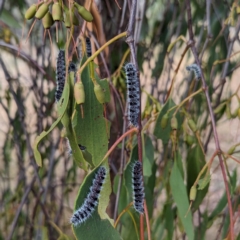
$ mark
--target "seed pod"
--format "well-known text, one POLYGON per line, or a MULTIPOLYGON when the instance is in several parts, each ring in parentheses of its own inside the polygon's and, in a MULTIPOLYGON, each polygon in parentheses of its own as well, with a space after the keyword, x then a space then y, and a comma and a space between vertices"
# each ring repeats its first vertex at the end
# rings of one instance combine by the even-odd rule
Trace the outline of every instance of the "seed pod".
POLYGON ((36 13, 35 16, 37 19, 41 19, 47 14, 48 10, 49 4, 48 4, 44 2, 39 8, 36 13))
POLYGON ((63 138, 67 137, 67 132, 65 126, 61 131, 61 138, 63 138))
POLYGON ((54 21, 61 21, 63 17, 62 14, 61 6, 60 5, 58 2, 54 2, 53 6, 52 7, 52 16, 54 21))
POLYGON ((232 118, 236 118, 238 115, 238 109, 239 111, 238 107, 232 114, 232 118))
POLYGON ((49 29, 53 24, 54 22, 52 16, 52 14, 48 11, 46 15, 43 17, 42 22, 43 25, 45 29, 49 29))
POLYGON ((192 135, 186 135, 185 142, 190 146, 194 143, 195 139, 192 135))
POLYGON ((168 119, 169 117, 167 112, 164 116, 163 114, 163 117, 162 117, 160 125, 162 129, 166 128, 166 127, 168 123, 168 119))
POLYGON ((190 118, 189 120, 188 118, 188 124, 191 130, 195 133, 198 129, 194 121, 192 121, 194 120, 190 118))
POLYGON ((176 117, 175 116, 171 118, 171 126, 172 130, 174 130, 178 129, 178 122, 176 117))
POLYGON ((240 106, 238 109, 238 117, 240 121, 240 106))
POLYGON ((235 144, 234 146, 233 146, 229 149, 227 153, 230 155, 233 154, 236 148, 235 144))
POLYGON ((189 197, 190 201, 194 201, 196 199, 197 191, 197 190, 196 186, 192 186, 190 190, 190 192, 189 197))
MULTIPOLYGON (((146 106, 145 111, 146 112, 144 112, 146 117, 150 116, 153 109, 153 105, 152 104, 148 104, 150 105, 146 106)), ((155 105, 154 104, 154 106, 155 106, 155 105)))
POLYGON ((72 21, 73 25, 78 26, 79 26, 79 22, 78 19, 75 14, 73 10, 71 13, 72 21))
POLYGON ((12 35, 12 33, 9 28, 4 28, 3 31, 3 38, 4 42, 9 43, 10 43, 12 35))
POLYGON ((95 95, 97 99, 101 104, 105 103, 105 95, 104 91, 101 86, 97 83, 97 84, 94 85, 94 89, 95 95))
POLYGON ((91 13, 84 7, 80 5, 75 2, 74 1, 74 5, 78 12, 81 17, 88 22, 89 22, 93 21, 93 17, 91 13))
POLYGON ((214 111, 215 114, 221 113, 224 109, 226 105, 226 102, 223 103, 219 105, 218 106, 214 111))
POLYGON ((228 119, 231 119, 233 117, 231 115, 230 104, 227 104, 226 109, 226 114, 228 119))
POLYGON ((74 94, 75 100, 77 104, 81 104, 85 102, 85 97, 84 86, 82 82, 80 81, 78 82, 76 82, 74 86, 74 94))
POLYGON ((64 21, 65 27, 70 28, 71 26, 70 15, 69 10, 65 5, 64 7, 64 21))
POLYGON ((34 4, 30 6, 25 13, 25 19, 28 20, 32 19, 35 15, 37 11, 37 6, 38 5, 34 4))

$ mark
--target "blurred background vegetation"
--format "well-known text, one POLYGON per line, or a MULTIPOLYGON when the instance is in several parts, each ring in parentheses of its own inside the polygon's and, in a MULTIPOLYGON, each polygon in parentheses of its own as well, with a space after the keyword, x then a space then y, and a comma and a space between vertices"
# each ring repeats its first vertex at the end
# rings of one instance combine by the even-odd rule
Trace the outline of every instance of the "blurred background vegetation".
MULTIPOLYGON (((60 135, 60 127, 53 130, 41 144, 40 149, 43 160, 43 167, 39 168, 35 161, 32 147, 35 137, 44 130, 48 129, 57 117, 54 95, 56 86, 55 79, 56 59, 59 48, 63 48, 66 38, 66 31, 64 27, 59 27, 59 42, 56 43, 56 26, 50 27, 52 45, 47 33, 45 38, 41 21, 37 21, 27 42, 27 34, 33 21, 25 21, 24 16, 26 9, 35 1, 13 0, 4 1, 0 3, 0 128, 1 149, 0 174, 0 239, 58 239, 59 229, 71 239, 73 236, 69 222, 76 194, 84 176, 84 172, 75 165, 66 150, 66 142, 60 135), (47 214, 51 219, 46 219, 47 214)), ((188 192, 205 163, 209 160, 215 151, 213 132, 204 94, 197 95, 184 105, 185 116, 191 116, 198 126, 198 136, 187 126, 184 116, 179 116, 178 146, 172 142, 170 130, 164 132, 160 127, 161 118, 168 108, 165 102, 174 74, 177 73, 170 98, 174 104, 178 104, 189 95, 201 87, 201 82, 195 80, 194 75, 186 71, 186 66, 193 63, 194 59, 190 49, 183 57, 182 54, 188 39, 186 4, 185 0, 142 0, 138 2, 135 29, 135 38, 142 90, 142 122, 146 137, 145 148, 150 165, 152 175, 147 178, 150 199, 151 207, 149 214, 151 222, 152 239, 189 239, 177 212, 176 199, 170 177, 173 161, 172 154, 173 148, 177 146, 177 161, 188 192), (169 53, 168 46, 181 36, 169 53), (182 56, 183 61, 176 73, 175 71, 182 56), (197 136, 203 145, 204 154, 201 150, 197 136)), ((202 69, 206 79, 217 126, 222 151, 239 158, 239 120, 240 116, 239 61, 240 42, 239 38, 240 20, 240 1, 191 0, 194 35, 202 69)), ((229 229, 229 215, 224 185, 217 157, 212 163, 210 173, 211 178, 199 193, 192 207, 195 239, 222 239, 227 237, 229 229)), ((96 15, 94 25, 88 25, 88 34, 92 37, 96 49, 110 39, 127 29, 131 1, 118 0, 121 11, 114 0, 95 1, 96 15)), ((112 44, 98 60, 101 78, 107 77, 115 87, 124 107, 126 87, 124 75, 119 67, 129 60, 128 46, 123 39, 112 44)), ((238 163, 224 154, 234 214, 234 229, 236 238, 240 239, 239 215, 240 187, 238 163)), ((107 105, 107 117, 111 123, 109 148, 123 132, 124 115, 113 90, 112 98, 116 104, 111 103, 107 105)), ((111 178, 113 182, 119 170, 121 150, 121 145, 108 157, 111 170, 111 178)), ((108 211, 109 217, 114 218, 117 183, 111 196, 108 211)), ((124 157, 134 156, 134 149, 128 139, 124 152, 124 157)), ((133 229, 128 226, 128 230, 121 228, 123 239, 131 239, 133 229)), ((79 27, 75 27, 74 34, 76 42, 81 31, 82 21, 79 27)), ((78 49, 81 54, 81 48, 79 44, 78 49)))

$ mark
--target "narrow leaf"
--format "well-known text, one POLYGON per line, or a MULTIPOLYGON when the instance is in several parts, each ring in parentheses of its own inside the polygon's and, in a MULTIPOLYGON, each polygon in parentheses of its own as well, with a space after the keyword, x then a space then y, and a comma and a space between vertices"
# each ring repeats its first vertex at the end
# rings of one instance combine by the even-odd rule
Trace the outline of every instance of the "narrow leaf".
POLYGON ((175 160, 174 165, 171 173, 170 180, 170 184, 172 192, 173 198, 177 206, 179 215, 180 218, 186 233, 188 237, 188 240, 193 240, 194 238, 194 230, 192 220, 192 215, 190 211, 186 217, 184 216, 187 212, 189 205, 188 197, 186 187, 184 184, 184 182, 175 160))

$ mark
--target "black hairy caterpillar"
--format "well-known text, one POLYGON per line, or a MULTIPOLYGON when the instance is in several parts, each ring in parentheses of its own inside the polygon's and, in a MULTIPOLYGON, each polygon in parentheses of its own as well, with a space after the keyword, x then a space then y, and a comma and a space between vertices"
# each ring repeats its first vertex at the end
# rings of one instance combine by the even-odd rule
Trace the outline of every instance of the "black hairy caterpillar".
POLYGON ((65 81, 66 72, 65 71, 66 66, 65 65, 65 52, 64 50, 60 50, 58 54, 57 60, 56 77, 56 87, 55 96, 55 100, 57 103, 60 99, 62 95, 64 87, 65 81))
POLYGON ((71 217, 70 221, 75 227, 81 224, 87 220, 92 214, 95 210, 95 208, 98 204, 100 193, 106 178, 107 172, 105 167, 101 166, 96 173, 92 183, 92 185, 88 194, 81 207, 74 212, 72 217, 71 217))
POLYGON ((200 67, 196 64, 192 64, 188 66, 185 68, 189 71, 193 71, 195 75, 196 79, 197 80, 201 80, 201 71, 200 67))
POLYGON ((91 43, 90 38, 86 37, 86 41, 85 39, 86 43, 86 49, 87 57, 91 57, 92 53, 91 43))
POLYGON ((133 198, 133 203, 135 210, 141 214, 145 213, 144 212, 144 197, 145 197, 143 181, 142 172, 142 164, 140 161, 136 161, 133 165, 132 170, 132 180, 133 198))
MULTIPOLYGON (((65 56, 65 52, 64 50, 60 50, 57 59, 56 77, 56 83, 55 100, 57 102, 59 101, 62 95, 64 89, 66 73, 65 56)), ((76 72, 76 67, 75 63, 71 62, 70 62, 68 67, 68 71, 71 72, 71 71, 76 72)))
POLYGON ((127 63, 124 68, 125 68, 126 75, 127 89, 127 94, 128 114, 128 119, 131 125, 138 127, 138 120, 140 112, 140 96, 139 81, 136 68, 134 64, 132 63, 127 63))

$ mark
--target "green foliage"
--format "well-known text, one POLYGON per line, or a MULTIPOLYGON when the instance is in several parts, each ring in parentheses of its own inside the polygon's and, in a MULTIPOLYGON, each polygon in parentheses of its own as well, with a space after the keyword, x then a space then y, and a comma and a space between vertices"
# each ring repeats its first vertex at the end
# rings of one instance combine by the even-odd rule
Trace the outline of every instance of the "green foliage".
POLYGON ((136 57, 140 73, 142 103, 142 127, 139 132, 130 131, 125 113, 127 93, 123 66, 134 58, 129 50, 129 42, 119 38, 110 44, 97 56, 96 51, 118 34, 128 29, 129 20, 132 4, 124 5, 123 1, 117 2, 124 11, 119 10, 117 4, 106 7, 104 1, 98 7, 105 11, 97 11, 94 4, 83 7, 76 1, 55 1, 45 2, 37 1, 28 6, 25 0, 15 1, 9 0, 0 5, 0 48, 1 82, 0 91, 2 164, 0 168, 0 204, 2 208, 0 214, 0 239, 122 239, 127 240, 150 239, 166 240, 179 239, 230 239, 230 226, 235 229, 235 239, 240 239, 237 221, 231 226, 231 222, 238 213, 240 188, 239 183, 239 141, 240 97, 236 71, 239 67, 239 49, 238 38, 240 6, 238 2, 231 0, 218 5, 216 1, 190 1, 194 39, 194 43, 189 42, 189 23, 186 12, 187 1, 150 0, 138 5, 134 36, 136 43, 136 57), (94 176, 101 165, 107 168, 107 177, 102 188, 98 205, 90 218, 75 228, 69 224, 69 218, 83 203, 91 188, 94 176), (140 225, 141 216, 133 208, 132 165, 137 160, 142 160, 145 197, 147 210, 142 217, 145 226, 140 225), (54 63, 57 53, 55 46, 66 51, 66 66, 71 60, 76 62, 76 72, 66 72, 64 90, 58 103, 54 103, 55 79, 56 67, 54 63), (195 47, 207 87, 202 90, 203 82, 196 80, 194 74, 188 72, 185 68, 194 62, 198 64, 192 51, 191 47, 195 47), (223 159, 223 167, 226 173, 233 215, 230 217, 228 197, 223 180, 223 171, 219 166, 219 156, 223 159), (74 83, 80 80, 84 87, 84 96, 80 96, 80 104, 76 103, 74 95, 74 83), (93 60, 84 55, 86 35, 92 39, 93 60), (20 29, 26 19, 26 30, 32 28, 27 44, 23 44, 20 29), (52 14, 53 18, 43 26, 41 21, 37 21, 31 26, 38 10, 44 3, 44 11, 36 16, 44 21, 52 14), (83 20, 91 22, 84 27, 83 20), (210 99, 206 98, 205 93, 209 93, 210 99), (125 139, 118 140, 125 133, 125 139), (98 90, 101 96, 96 97, 98 90), (209 106, 214 118, 209 112, 209 106))
MULTIPOLYGON (((113 239, 121 239, 119 234, 112 226, 108 219, 102 220, 100 217, 98 212, 99 211, 106 217, 105 211, 108 201, 109 193, 111 190, 109 171, 107 174, 107 178, 103 186, 101 193, 100 200, 98 206, 98 210, 95 210, 91 217, 84 223, 79 226, 73 228, 74 233, 77 239, 101 239, 103 240, 108 238, 113 239)), ((92 185, 92 181, 96 172, 99 168, 96 168, 86 177, 82 184, 77 196, 74 208, 75 211, 81 206, 89 190, 92 185)))
POLYGON ((170 184, 174 201, 176 203, 178 211, 179 219, 179 220, 183 226, 189 239, 194 239, 194 232, 192 220, 192 216, 191 212, 187 214, 189 204, 188 199, 188 197, 185 185, 182 177, 177 165, 177 163, 175 160, 173 167, 170 178, 170 184))

